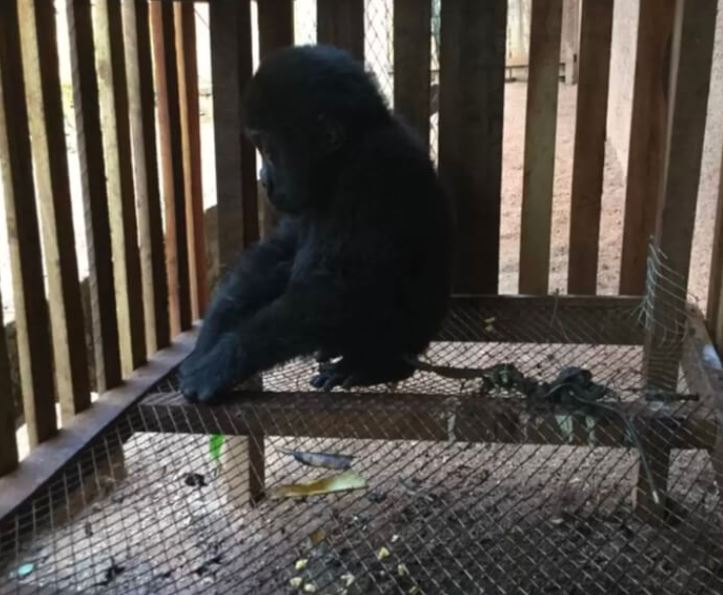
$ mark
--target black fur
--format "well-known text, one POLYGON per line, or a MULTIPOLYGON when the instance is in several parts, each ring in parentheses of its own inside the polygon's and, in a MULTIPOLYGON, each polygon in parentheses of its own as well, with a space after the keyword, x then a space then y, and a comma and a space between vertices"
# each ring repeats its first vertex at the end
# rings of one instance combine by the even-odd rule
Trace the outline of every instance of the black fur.
POLYGON ((375 384, 406 378, 414 372, 413 359, 427 347, 445 315, 450 291, 451 214, 425 147, 390 113, 374 83, 347 53, 324 45, 282 49, 265 60, 249 85, 246 100, 246 130, 265 158, 262 177, 271 201, 284 216, 273 235, 244 253, 222 281, 207 312, 195 350, 181 367, 181 389, 188 398, 209 402, 256 373, 296 357, 318 353, 320 373, 310 380, 318 388, 375 384))

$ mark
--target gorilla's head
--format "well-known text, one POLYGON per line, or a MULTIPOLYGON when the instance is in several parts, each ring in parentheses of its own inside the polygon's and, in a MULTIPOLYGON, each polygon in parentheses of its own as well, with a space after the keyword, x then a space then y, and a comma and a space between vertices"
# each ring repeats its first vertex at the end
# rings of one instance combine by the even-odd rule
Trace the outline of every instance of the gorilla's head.
POLYGON ((389 121, 390 115, 378 88, 360 65, 346 52, 330 46, 302 46, 282 49, 268 56, 262 63, 249 85, 246 93, 245 122, 247 135, 263 157, 262 181, 267 187, 269 199, 279 211, 296 214, 323 204, 329 199, 342 159, 351 152, 365 130, 389 121))

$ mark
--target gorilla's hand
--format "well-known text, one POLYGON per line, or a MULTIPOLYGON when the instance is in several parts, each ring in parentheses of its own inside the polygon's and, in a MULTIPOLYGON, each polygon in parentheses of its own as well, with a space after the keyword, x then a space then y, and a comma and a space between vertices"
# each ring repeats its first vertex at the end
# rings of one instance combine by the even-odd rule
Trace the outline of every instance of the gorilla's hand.
POLYGON ((186 398, 192 401, 199 401, 205 403, 211 403, 218 400, 225 391, 242 382, 252 375, 247 366, 238 333, 228 332, 223 335, 211 350, 199 358, 190 357, 180 366, 180 389, 186 398))

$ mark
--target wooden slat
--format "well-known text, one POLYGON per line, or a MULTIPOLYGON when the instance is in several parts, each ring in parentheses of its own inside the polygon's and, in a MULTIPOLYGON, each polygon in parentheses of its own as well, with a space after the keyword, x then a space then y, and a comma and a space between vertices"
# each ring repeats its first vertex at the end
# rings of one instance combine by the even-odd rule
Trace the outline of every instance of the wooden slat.
POLYGON ((319 44, 330 44, 347 50, 360 62, 364 62, 364 0, 317 0, 317 39, 319 44))
POLYGON ((57 49, 54 5, 42 0, 18 3, 23 59, 23 75, 25 80, 37 195, 42 223, 42 232, 49 298, 56 386, 63 425, 76 414, 90 406, 90 399, 84 323, 76 258, 74 234, 57 49))
POLYGON ((443 183, 456 204, 457 232, 457 265, 455 291, 464 293, 496 293, 498 286, 503 113, 504 105, 505 45, 507 0, 491 0, 484 2, 472 0, 442 3, 441 26, 439 144, 439 172, 443 183))
POLYGON ((657 221, 655 243, 672 273, 664 273, 655 279, 657 284, 652 305, 652 320, 656 322, 647 339, 645 361, 649 386, 668 389, 677 383, 677 355, 672 348, 676 331, 682 334, 690 260, 708 105, 717 5, 717 0, 677 0, 672 49, 670 103, 663 182, 657 221))
POLYGON ((419 135, 426 147, 429 145, 430 125, 430 89, 431 15, 431 0, 394 0, 394 109, 419 135))
POLYGON ((261 60, 273 50, 294 44, 294 9, 293 0, 257 0, 258 7, 259 53, 261 60))
POLYGON ((98 66, 99 94, 102 123, 110 220, 111 242, 114 266, 114 282, 119 332, 122 369, 125 376, 146 360, 144 329, 143 296, 135 207, 133 169, 130 134, 129 109, 126 80, 121 5, 113 0, 97 0, 95 6, 96 57, 98 66))
POLYGON ((721 164, 715 222, 711 264, 706 312, 708 325, 715 345, 719 353, 723 353, 723 160, 721 164))
POLYGON ((155 102, 147 0, 123 1, 124 39, 128 85, 128 97, 131 135, 135 172, 135 190, 138 220, 140 259, 142 279, 146 348, 149 354, 167 345, 170 339, 167 283, 164 259, 164 246, 156 149, 155 102))
POLYGON ((620 284, 619 293, 625 295, 643 295, 645 288, 645 275, 649 241, 655 231, 655 220, 662 178, 668 108, 669 60, 669 51, 672 34, 675 0, 640 0, 639 23, 635 69, 635 79, 632 103, 632 115, 627 177, 620 284))
POLYGON ((188 246, 186 240, 185 194, 177 64, 176 59, 174 10, 172 4, 153 2, 149 4, 152 35, 157 99, 161 168, 165 221, 165 240, 171 334, 173 336, 190 327, 192 321, 190 291, 190 280, 188 272, 188 246))
MULTIPOLYGON (((15 426, 16 414, 14 403, 15 396, 12 382, 8 352, 7 339, 4 329, 2 297, 0 297, 0 345, 0 477, 14 470, 18 463, 18 451, 16 441, 16 430, 15 426)), ((0 85, 0 123, 1 119, 3 101, 2 90, 0 85)))
POLYGON ((73 83, 75 122, 85 224, 86 242, 88 254, 90 307, 95 371, 96 390, 102 392, 121 383, 121 371, 109 222, 107 191, 105 181, 105 163, 100 123, 99 103, 95 64, 95 46, 93 36, 90 0, 68 0, 66 4, 72 79, 73 83))
MULTIPOLYGON (((62 501, 65 495, 63 483, 41 492, 61 470, 65 471, 67 483, 73 483, 73 474, 86 465, 67 465, 81 459, 88 446, 99 440, 109 440, 108 430, 133 408, 148 390, 165 378, 189 355, 195 342, 196 330, 177 336, 171 346, 153 355, 145 365, 130 376, 122 386, 109 391, 90 408, 77 416, 58 436, 34 449, 17 470, 0 479, 0 532, 14 529, 14 524, 4 525, 17 510, 31 508, 39 518, 44 508, 62 501)), ((118 431, 127 435, 130 423, 127 417, 118 431)), ((115 432, 109 436, 111 440, 116 436, 115 432)))
POLYGON ((254 243, 259 238, 255 156, 254 146, 241 134, 243 126, 242 113, 243 91, 252 74, 252 50, 250 0, 217 0, 209 5, 213 90, 217 193, 219 259, 222 269, 233 262, 241 249, 254 243))
POLYGON ((201 149, 195 21, 195 14, 193 4, 175 4, 175 24, 178 76, 185 201, 186 205, 186 229, 191 306, 191 315, 194 320, 201 318, 206 307, 208 299, 207 274, 204 225, 203 193, 201 174, 201 149))
POLYGON ((601 205, 605 152, 607 108, 613 7, 613 0, 584 0, 582 5, 579 78, 577 100, 576 124, 571 199, 568 292, 572 294, 596 294, 601 205))
POLYGON ((521 230, 519 292, 525 294, 544 294, 548 292, 549 282, 551 227, 554 175, 562 16, 562 0, 532 0, 529 78, 527 88, 527 101, 521 230))
POLYGON ((0 167, 2 171, 13 283, 19 362, 25 417, 32 447, 51 437, 58 431, 54 402, 54 384, 48 309, 45 292, 36 206, 24 81, 21 75, 22 68, 17 8, 16 2, 0 2, 0 150, 0 167))
MULTIPOLYGON (((279 48, 294 45, 294 7, 293 0, 257 0, 258 10, 259 45, 259 54, 261 61, 270 53, 279 48)), ((280 216, 270 203, 265 195, 265 189, 260 186, 258 201, 260 233, 262 237, 268 237, 278 222, 280 216)))

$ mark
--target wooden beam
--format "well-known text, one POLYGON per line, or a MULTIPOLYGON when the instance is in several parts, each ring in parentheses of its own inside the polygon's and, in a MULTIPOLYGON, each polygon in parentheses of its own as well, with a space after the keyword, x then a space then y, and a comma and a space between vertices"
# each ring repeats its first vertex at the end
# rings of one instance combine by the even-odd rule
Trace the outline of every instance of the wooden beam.
POLYGON ((66 4, 72 79, 73 83, 75 122, 85 224, 86 242, 88 254, 90 309, 95 369, 96 391, 102 392, 121 383, 121 369, 115 297, 113 279, 113 269, 108 208, 108 198, 105 180, 105 163, 100 123, 99 101, 95 65, 95 46, 93 36, 90 0, 68 0, 66 4))
POLYGON ((359 62, 364 63, 364 0, 317 0, 317 39, 319 44, 329 44, 348 50, 359 62))
POLYGON ((208 302, 208 288, 204 220, 201 156, 200 124, 196 43, 195 14, 193 4, 175 4, 175 24, 178 77, 185 202, 186 206, 186 231, 192 319, 196 320, 202 317, 208 302))
POLYGON ((608 93, 613 7, 613 0, 582 0, 580 58, 571 200, 568 294, 595 294, 597 290, 597 277, 601 206, 605 153, 608 93))
POLYGON ((95 17, 96 53, 107 184, 111 239, 114 267, 114 281, 120 341, 120 349, 123 374, 127 375, 146 360, 142 283, 136 218, 128 100, 125 67, 121 5, 113 0, 97 0, 95 6, 95 17))
MULTIPOLYGON (((655 244, 666 269, 652 272, 655 285, 651 315, 653 323, 646 341, 646 366, 649 384, 656 388, 674 387, 677 381, 677 371, 680 352, 671 348, 676 335, 682 338, 686 313, 687 286, 701 166, 711 74, 717 5, 716 0, 677 0, 672 51, 670 104, 663 178, 655 239, 655 244)), ((682 339, 678 344, 682 349, 682 339)))
POLYGON ((668 108, 669 55, 675 9, 675 0, 640 0, 638 32, 629 152, 620 282, 619 292, 623 295, 642 295, 645 290, 646 265, 650 239, 654 236, 657 207, 661 189, 665 149, 668 108))
POLYGON ((454 286, 456 291, 466 293, 496 293, 498 288, 500 213, 501 203, 502 135, 504 100, 505 47, 507 0, 491 0, 484 2, 461 0, 457 2, 443 2, 441 19, 439 144, 439 173, 443 184, 456 203, 457 231, 457 268, 454 286))
POLYGON ((431 73, 430 69, 431 35, 431 0, 394 0, 393 16, 394 38, 394 109, 418 134, 425 146, 429 147, 430 127, 430 91, 431 73))
POLYGON ((164 244, 156 149, 155 98, 147 0, 133 0, 122 3, 125 36, 124 43, 127 70, 130 125, 135 171, 135 191, 138 215, 140 260, 142 279, 146 348, 148 354, 168 345, 170 338, 168 310, 168 293, 164 257, 164 244))
POLYGON ((58 436, 34 449, 17 470, 0 479, 0 532, 15 529, 10 516, 26 507, 30 507, 38 513, 53 502, 62 502, 62 496, 57 490, 64 490, 63 485, 55 485, 55 489, 42 490, 50 486, 52 480, 61 471, 65 473, 66 483, 73 483, 73 471, 86 465, 73 465, 115 424, 121 423, 124 432, 134 429, 132 420, 124 417, 152 387, 165 378, 189 355, 195 342, 196 330, 177 336, 171 346, 156 353, 144 366, 133 373, 122 386, 108 391, 89 409, 79 414, 58 436))
POLYGON ((163 197, 165 216, 165 241, 171 335, 173 336, 190 327, 192 320, 190 288, 188 245, 186 239, 186 205, 184 179, 182 139, 175 34, 174 9, 172 4, 150 3, 150 12, 155 72, 163 197))
POLYGON ((214 113, 214 127, 216 163, 219 258, 222 269, 234 262, 240 250, 253 244, 259 238, 259 229, 256 186, 255 148, 242 134, 243 124, 242 115, 243 91, 252 75, 252 50, 250 0, 217 0, 210 4, 210 25, 214 113))
MULTIPOLYGON (((600 410, 597 414, 575 416, 563 408, 542 409, 534 413, 525 399, 489 397, 482 395, 448 397, 436 395, 380 393, 326 393, 310 392, 269 393, 239 392, 222 405, 213 407, 192 404, 179 394, 156 395, 141 401, 139 408, 144 430, 173 433, 246 435, 262 431, 265 435, 345 439, 446 441, 452 438, 460 442, 546 444, 619 447, 628 445, 628 429, 621 416, 600 410)), ((665 427, 673 448, 711 448, 715 442, 718 423, 716 417, 690 417, 688 405, 682 404, 661 413, 645 401, 613 403, 640 431, 653 427, 665 427)))
POLYGON ((90 395, 83 314, 76 257, 65 134, 58 60, 54 5, 41 0, 18 3, 18 15, 21 26, 23 66, 37 195, 42 223, 41 227, 47 277, 56 389, 60 406, 61 423, 65 424, 75 415, 90 406, 90 395))
POLYGON ((19 362, 25 416, 31 447, 50 438, 57 432, 54 396, 53 367, 48 310, 45 292, 36 206, 30 141, 22 66, 17 2, 0 2, 0 166, 3 178, 4 193, 13 282, 19 362))
POLYGON ((555 153, 562 16, 562 0, 534 0, 531 13, 530 54, 529 78, 527 86, 527 99, 520 253, 519 292, 526 294, 547 294, 549 286, 551 227, 555 160, 555 153))

